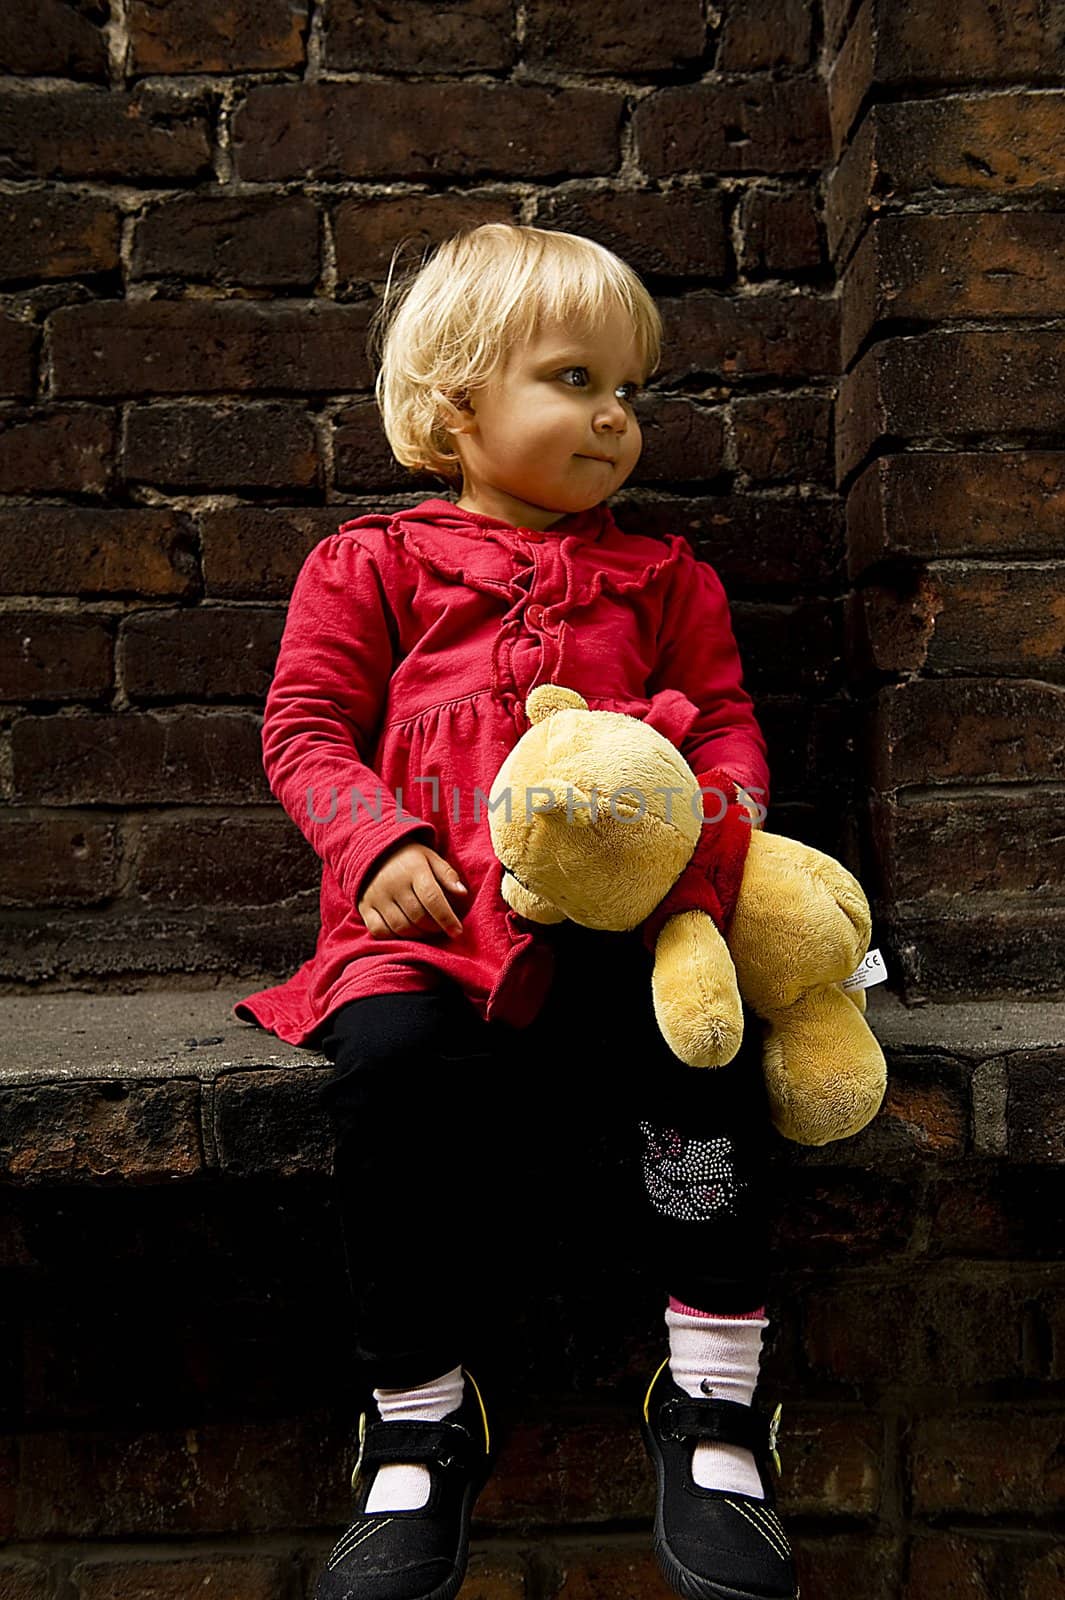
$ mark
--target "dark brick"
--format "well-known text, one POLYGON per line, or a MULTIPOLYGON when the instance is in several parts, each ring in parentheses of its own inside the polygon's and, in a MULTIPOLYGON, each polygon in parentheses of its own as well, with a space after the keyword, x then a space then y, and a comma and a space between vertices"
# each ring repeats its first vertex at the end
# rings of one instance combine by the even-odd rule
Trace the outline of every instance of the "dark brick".
POLYGON ((109 900, 118 890, 121 859, 117 828, 113 821, 99 821, 83 815, 21 815, 8 812, 4 824, 5 848, 0 857, 0 904, 11 906, 57 905, 91 905, 109 900))
POLYGON ((892 338, 873 346, 841 381, 837 407, 836 482, 843 483, 881 438, 901 439, 933 433, 954 435, 993 431, 1051 433, 1065 428, 1065 334, 1051 330, 1023 331, 998 329, 975 331, 935 331, 908 338, 892 338))
POLYGON ((448 4, 433 0, 415 0, 398 8, 376 0, 354 7, 340 0, 326 0, 324 11, 325 62, 329 70, 368 69, 372 71, 414 74, 502 70, 514 65, 516 49, 513 0, 461 0, 448 4))
POLYGON ((113 686, 111 631, 104 621, 85 615, 58 614, 28 611, 0 611, 0 701, 91 699, 109 693, 113 686))
POLYGON ((1065 889, 1065 844, 1060 831, 1060 804, 1051 796, 1027 790, 1014 795, 961 796, 896 805, 877 797, 872 804, 873 835, 886 891, 893 900, 913 900, 935 895, 1011 894, 1036 895, 1045 899, 1065 889))
POLYGON ((958 680, 918 680, 881 689, 870 725, 869 778, 879 791, 887 791, 910 784, 1060 780, 1065 774, 1065 688, 1036 682, 985 678, 958 680))
POLYGON ((957 1172, 944 1182, 932 1184, 927 1192, 928 1242, 926 1247, 930 1256, 999 1259, 1060 1260, 1065 1253, 1065 1165, 1010 1165, 999 1163, 979 1173, 957 1172))
POLYGON ((694 500, 619 499, 611 504, 621 528, 660 537, 680 532, 694 545, 696 552, 714 565, 729 591, 746 586, 804 592, 819 588, 837 571, 842 559, 841 509, 832 500, 769 498, 741 495, 704 495, 694 500))
POLYGON ((212 606, 193 609, 154 609, 126 617, 120 627, 118 649, 119 680, 131 701, 170 698, 209 700, 220 698, 264 698, 273 672, 285 615, 281 610, 226 606, 212 606))
POLYGON ((860 1165, 872 1170, 895 1170, 912 1167, 914 1163, 955 1162, 966 1153, 969 1142, 969 1105, 971 1090, 969 1069, 950 1058, 931 1056, 903 1058, 891 1054, 885 1098, 875 1118, 858 1135, 804 1155, 805 1160, 860 1165))
POLYGON ((316 543, 336 533, 339 525, 369 509, 336 505, 319 508, 264 508, 240 506, 201 513, 206 593, 215 598, 288 599, 302 563, 316 543))
POLYGON ((532 65, 553 65, 568 71, 578 62, 580 71, 643 75, 652 71, 673 69, 699 60, 703 54, 706 28, 700 0, 662 0, 658 6, 631 10, 623 29, 604 24, 603 8, 592 0, 530 0, 526 7, 525 59, 532 65))
POLYGON ((231 72, 257 69, 302 67, 304 60, 308 13, 306 0, 130 0, 127 16, 132 70, 136 73, 231 72))
POLYGON ((1029 93, 963 94, 874 104, 826 185, 826 225, 832 254, 841 260, 888 195, 897 203, 917 194, 932 193, 941 206, 944 190, 1018 196, 1056 193, 1060 186, 1059 152, 1065 137, 1065 92, 1039 91, 1029 93))
POLYGON ((118 1561, 105 1555, 78 1562, 70 1577, 78 1600, 187 1600, 199 1592, 209 1593, 212 1600, 280 1600, 289 1593, 288 1562, 271 1556, 211 1553, 189 1558, 160 1558, 150 1553, 132 1554, 118 1561))
POLYGON ((739 210, 741 242, 739 261, 741 271, 748 277, 783 274, 817 267, 822 263, 815 195, 808 189, 779 192, 758 187, 751 189, 742 197, 739 210))
POLYGON ((1059 1543, 1049 1544, 1032 1540, 1019 1542, 1007 1532, 992 1529, 978 1537, 959 1534, 932 1534, 913 1541, 906 1586, 902 1594, 904 1600, 987 1600, 987 1596, 1016 1595, 1019 1600, 1056 1600, 1065 1584, 1065 1555, 1059 1543))
POLYGON ((1060 951, 1065 940, 1065 912, 1061 907, 1022 900, 992 902, 989 906, 979 902, 945 910, 936 902, 894 910, 887 906, 880 915, 881 944, 898 990, 907 1004, 980 998, 1060 996, 1062 984, 1060 951))
POLYGON ((874 1415, 867 1413, 792 1408, 785 1408, 779 1446, 784 1476, 781 1493, 786 1514, 837 1518, 844 1515, 867 1516, 876 1512, 880 1502, 883 1467, 882 1422, 874 1415))
MULTIPOLYGON (((846 1536, 838 1532, 827 1538, 804 1535, 795 1548, 796 1569, 803 1600, 836 1600, 852 1591, 864 1600, 898 1600, 901 1553, 898 1545, 887 1539, 873 1537, 864 1532, 858 1536, 846 1536)), ((936 1600, 947 1600, 941 1593, 936 1600)))
POLYGON ((708 409, 686 398, 671 398, 648 392, 637 404, 637 415, 643 434, 643 451, 633 479, 634 483, 691 482, 715 478, 723 469, 724 439, 723 419, 720 410, 708 409))
POLYGON ((791 606, 757 606, 740 604, 733 607, 733 624, 745 668, 744 684, 753 693, 776 689, 803 689, 822 692, 839 686, 842 675, 842 634, 838 605, 817 598, 791 606))
POLYGON ((846 272, 842 292, 841 360, 848 366, 871 328, 888 318, 936 324, 962 318, 1056 316, 1065 295, 1065 214, 1012 212, 882 216, 868 229, 846 272))
POLYGON ((828 160, 830 140, 824 85, 817 79, 757 80, 743 83, 711 82, 665 88, 639 103, 634 115, 640 169, 650 177, 685 172, 734 173, 818 171, 828 160))
POLYGON ((131 407, 127 413, 123 465, 126 480, 197 489, 284 488, 309 488, 317 485, 319 472, 314 420, 298 405, 282 401, 260 402, 242 401, 233 405, 191 404, 165 404, 131 407))
POLYGON ((386 281, 394 249, 402 243, 405 247, 398 268, 419 266, 427 247, 435 246, 459 231, 493 221, 518 222, 518 202, 506 196, 456 193, 436 195, 414 194, 392 197, 368 197, 342 201, 336 208, 333 223, 338 288, 350 291, 353 286, 386 281))
POLYGON ((118 271, 122 212, 117 206, 100 197, 33 190, 0 194, 0 281, 31 279, 55 280, 77 275, 118 271))
POLYGON ((0 508, 0 589, 10 595, 69 595, 84 598, 95 595, 192 596, 199 588, 198 552, 186 518, 169 510, 131 508, 99 510, 52 506, 0 508))
POLYGON ((1008 1057, 1007 1066, 1009 1087, 1007 1113, 1009 1155, 1015 1161, 1065 1163, 1065 1109, 1060 1092, 1062 1063, 1061 1052, 1016 1052, 1008 1057))
POLYGON ((654 1500, 647 1456, 624 1418, 610 1416, 516 1423, 502 1446, 499 1463, 478 1501, 478 1518, 491 1527, 595 1524, 622 1518, 642 1518, 650 1514, 654 1500))
POLYGON ((832 403, 828 397, 799 395, 779 396, 769 395, 735 399, 730 407, 737 467, 755 481, 805 481, 830 485, 834 483, 832 456, 832 403))
POLYGON ((1065 1418, 1052 1413, 1025 1415, 1012 1404, 1002 1410, 960 1415, 957 1411, 917 1419, 913 1431, 911 1470, 914 1511, 919 1515, 966 1512, 983 1516, 1010 1514, 1045 1515, 1060 1510, 1060 1461, 1065 1433, 1065 1418))
POLYGON ((413 475, 396 461, 385 437, 378 408, 374 400, 358 401, 334 416, 334 464, 336 486, 341 489, 396 489, 416 482, 423 485, 426 496, 435 492, 429 474, 413 475))
POLYGON ((317 1105, 316 1095, 331 1075, 328 1070, 295 1072, 287 1067, 276 1071, 229 1073, 217 1083, 214 1100, 214 1131, 219 1163, 226 1173, 243 1176, 268 1174, 289 1176, 307 1170, 330 1172, 334 1137, 329 1115, 317 1105))
POLYGON ((143 395, 284 389, 303 391, 350 391, 369 387, 372 375, 364 344, 369 314, 366 306, 340 306, 319 302, 264 305, 238 301, 150 302, 100 303, 62 308, 49 319, 56 395, 143 395))
POLYGON ((62 717, 21 717, 12 728, 15 798, 23 803, 67 804, 92 803, 262 803, 270 797, 261 769, 259 719, 251 712, 199 713, 190 711, 156 715, 144 713, 62 717))
POLYGON ((0 1091, 0 1169, 7 1181, 34 1183, 101 1181, 151 1182, 190 1177, 203 1167, 199 1121, 199 1084, 176 1080, 164 1082, 97 1081, 66 1084, 25 1085, 0 1091))
POLYGON ((828 51, 837 51, 843 42, 853 15, 859 8, 860 0, 824 0, 823 7, 825 44, 828 51))
POLYGON ((490 86, 467 81, 420 83, 363 81, 254 87, 233 120, 234 157, 239 177, 257 181, 352 178, 411 179, 497 175, 511 179, 611 173, 618 165, 622 95, 605 91, 510 84, 490 86))
POLYGON ((725 12, 715 64, 718 69, 733 72, 758 72, 780 67, 803 67, 810 61, 812 36, 812 8, 808 0, 733 0, 725 12))
POLYGON ((149 905, 194 905, 273 906, 297 894, 317 888, 321 873, 320 862, 297 828, 281 812, 269 818, 236 814, 204 817, 166 816, 145 819, 131 845, 134 853, 131 888, 149 905))
POLYGON ((24 1561, 17 1558, 10 1560, 0 1560, 0 1600, 50 1600, 54 1593, 51 1570, 35 1561, 24 1561))
POLYGON ((237 197, 202 192, 177 197, 152 206, 136 225, 131 268, 135 277, 150 278, 169 275, 191 282, 287 288, 314 286, 319 274, 319 220, 316 206, 308 197, 297 195, 244 195, 237 197))
POLYGON ((106 82, 108 78, 108 52, 100 25, 105 14, 102 6, 76 8, 64 0, 6 0, 0 11, 0 61, 4 70, 15 74, 86 79, 106 82), (82 15, 80 10, 88 10, 91 15, 82 15))
POLYGON ((33 324, 0 314, 0 394, 22 399, 31 397, 34 391, 38 337, 37 329, 33 324))
POLYGON ((774 1258, 792 1263, 800 1259, 806 1268, 880 1264, 907 1251, 919 1216, 919 1198, 909 1184, 861 1169, 853 1171, 812 1166, 788 1172, 786 1188, 787 1204, 782 1204, 770 1220, 774 1258))
POLYGON ((68 493, 103 494, 108 490, 115 445, 115 420, 112 411, 84 408, 68 410, 36 409, 31 412, 0 412, 0 493, 68 493))
POLYGON ((201 97, 145 87, 128 94, 112 89, 73 89, 41 96, 13 88, 0 92, 0 178, 108 178, 131 184, 166 179, 212 177, 211 147, 207 113, 201 97))
POLYGON ((684 380, 693 375, 711 374, 725 381, 764 376, 789 377, 836 376, 838 355, 838 304, 830 299, 800 294, 728 295, 696 292, 679 299, 664 299, 659 302, 664 328, 662 368, 657 376, 659 381, 684 380))
POLYGON ((554 1591, 556 1600, 612 1600, 624 1596, 640 1596, 640 1600, 669 1600, 673 1592, 666 1583, 651 1552, 613 1548, 609 1545, 585 1544, 575 1548, 561 1550, 557 1557, 561 1580, 560 1586, 554 1591))
POLYGON ((570 188, 544 195, 539 202, 535 225, 588 236, 620 256, 640 274, 682 277, 725 278, 730 272, 728 225, 722 191, 684 188, 663 193, 641 190, 611 188, 590 190, 570 188))
POLYGON ((978 555, 1047 557, 1061 553, 1061 507, 1065 492, 1065 452, 1014 450, 989 454, 974 452, 940 453, 918 452, 878 457, 867 466, 855 482, 847 502, 849 572, 853 580, 878 561, 899 557, 917 561, 978 555))

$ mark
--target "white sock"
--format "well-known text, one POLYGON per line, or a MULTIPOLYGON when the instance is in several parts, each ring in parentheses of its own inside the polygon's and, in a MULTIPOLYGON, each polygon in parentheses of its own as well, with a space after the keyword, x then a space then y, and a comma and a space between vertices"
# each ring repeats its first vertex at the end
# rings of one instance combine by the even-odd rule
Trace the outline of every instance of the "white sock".
MULTIPOLYGON (((669 1330, 671 1372, 676 1385, 695 1398, 721 1398, 750 1406, 758 1377, 762 1331, 769 1325, 766 1318, 698 1316, 668 1308, 664 1316, 669 1330)), ((712 1440, 699 1440, 693 1453, 692 1470, 695 1483, 706 1488, 727 1490, 763 1499, 764 1492, 752 1452, 743 1447, 712 1440)))
MULTIPOLYGON (((428 1383, 409 1389, 374 1389, 373 1395, 382 1421, 439 1421, 461 1405, 464 1391, 463 1368, 459 1366, 428 1383)), ((432 1484, 429 1469, 420 1463, 387 1463, 378 1467, 365 1507, 366 1512, 419 1509, 427 1502, 432 1484)))

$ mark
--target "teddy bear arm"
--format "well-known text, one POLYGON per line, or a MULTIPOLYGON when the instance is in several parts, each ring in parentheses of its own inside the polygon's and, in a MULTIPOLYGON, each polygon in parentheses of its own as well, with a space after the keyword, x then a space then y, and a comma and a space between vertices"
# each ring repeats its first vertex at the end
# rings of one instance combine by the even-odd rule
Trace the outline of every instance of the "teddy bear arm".
POLYGON ((692 1067, 720 1066, 731 1060, 739 1049, 743 1032, 742 1004, 728 947, 708 914, 694 909, 674 915, 664 923, 656 941, 652 979, 653 1004, 660 1029, 673 1054, 692 1067))

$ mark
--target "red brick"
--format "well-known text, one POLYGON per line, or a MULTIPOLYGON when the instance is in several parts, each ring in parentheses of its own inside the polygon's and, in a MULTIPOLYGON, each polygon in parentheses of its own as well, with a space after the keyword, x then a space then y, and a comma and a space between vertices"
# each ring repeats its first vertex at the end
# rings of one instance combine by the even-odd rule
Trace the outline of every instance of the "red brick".
POLYGON ((132 407, 127 411, 123 461, 125 480, 194 489, 311 488, 318 483, 319 471, 314 421, 300 405, 281 401, 257 402, 242 401, 231 405, 194 404, 162 404, 132 407))
POLYGON ((104 902, 117 894, 120 878, 121 855, 116 824, 76 814, 22 815, 8 811, 4 824, 5 849, 0 856, 0 904, 15 906, 91 904, 104 902))
POLYGON ((876 1167, 894 1167, 917 1158, 933 1161, 953 1161, 965 1154, 969 1136, 969 1078, 952 1060, 932 1057, 909 1060, 892 1055, 884 1101, 874 1120, 857 1136, 824 1149, 825 1161, 844 1161, 876 1167))
POLYGON ((42 1183, 100 1181, 152 1182, 188 1177, 201 1170, 203 1163, 200 1136, 198 1083, 173 1080, 161 1083, 105 1081, 26 1085, 0 1091, 0 1168, 7 1182, 42 1183))
POLYGON ((1060 1092, 1062 1062, 1060 1052, 1024 1052, 1012 1053, 1007 1062, 1009 1089, 1007 1113, 1009 1154, 1012 1159, 1029 1162, 1065 1163, 1065 1109, 1060 1092))
POLYGON ((740 270, 748 277, 786 274, 821 266, 821 252, 815 196, 812 191, 803 189, 786 192, 779 192, 757 187, 748 190, 741 199, 739 214, 741 242, 739 257, 740 270))
POLYGON ((829 131, 824 88, 819 79, 771 80, 756 79, 745 83, 711 82, 664 88, 639 103, 633 118, 637 139, 639 168, 650 177, 685 172, 733 173, 817 171, 828 161, 829 131))
POLYGON ((526 7, 525 58, 532 66, 551 65, 569 72, 577 62, 580 71, 643 75, 657 70, 678 68, 697 61, 703 56, 706 29, 700 0, 662 0, 653 8, 633 8, 623 28, 604 26, 603 8, 593 0, 530 0, 526 7))
POLYGON ((0 412, 0 493, 77 493, 102 495, 108 491, 115 448, 115 419, 112 411, 87 407, 67 410, 42 408, 31 411, 0 412))
POLYGON ((779 67, 803 67, 810 61, 812 36, 812 8, 808 0, 739 0, 728 7, 722 28, 715 65, 718 69, 733 72, 757 72, 779 67))
POLYGON ((427 248, 462 230, 493 221, 515 222, 519 220, 517 200, 507 196, 455 193, 436 194, 414 194, 392 197, 364 197, 338 203, 333 221, 338 291, 386 280, 394 249, 402 243, 405 247, 397 269, 418 267, 427 248))
POLYGON ((0 146, 5 156, 0 171, 5 178, 110 178, 129 184, 163 179, 212 177, 210 134, 206 107, 201 96, 145 87, 128 94, 114 89, 78 88, 42 95, 11 88, 0 92, 0 146))
POLYGON ((847 367, 873 326, 886 319, 937 324, 963 318, 1039 316, 1055 317, 1065 295, 1065 216, 1055 213, 1014 212, 882 216, 868 229, 848 267, 842 289, 841 360, 847 367))
POLYGON ((285 389, 300 391, 349 391, 369 387, 372 375, 364 347, 369 308, 313 302, 265 305, 243 301, 152 302, 91 303, 60 309, 49 319, 55 395, 144 395, 285 389))
POLYGON ((27 611, 0 611, 0 701, 92 699, 109 693, 113 686, 111 630, 104 621, 85 615, 55 614, 27 611))
POLYGON ((1065 452, 1013 450, 1005 452, 913 452, 875 458, 856 480, 847 502, 849 574, 854 580, 876 561, 898 557, 916 560, 984 555, 1045 557, 1061 553, 1061 507, 1065 497, 1065 452))
MULTIPOLYGON (((861 1600, 898 1600, 901 1553, 897 1544, 885 1538, 876 1538, 864 1532, 859 1535, 845 1536, 837 1532, 828 1538, 804 1534, 795 1544, 795 1560, 802 1600, 839 1600, 848 1595, 861 1596, 861 1600)), ((948 1600, 947 1596, 940 1594, 935 1600, 948 1600)))
POLYGON ((802 395, 782 396, 769 395, 735 399, 730 407, 737 468, 756 481, 804 481, 830 485, 834 483, 831 446, 832 403, 828 397, 802 395))
POLYGON ((69 1576, 78 1600, 190 1600, 201 1593, 212 1600, 281 1600, 290 1592, 287 1562, 271 1556, 206 1554, 189 1558, 161 1559, 151 1554, 130 1554, 126 1559, 114 1560, 105 1555, 78 1562, 69 1576))
POLYGON ((336 533, 340 525, 372 508, 335 505, 326 507, 265 508, 240 506, 201 513, 204 569, 207 594, 214 598, 288 599, 302 563, 316 543, 336 533))
POLYGON ((594 1524, 612 1520, 648 1517, 653 1509, 653 1484, 650 1466, 630 1415, 593 1418, 568 1417, 535 1423, 516 1422, 502 1444, 498 1466, 477 1503, 477 1517, 490 1527, 594 1524))
POLYGON ((132 72, 138 73, 231 72, 257 69, 302 67, 304 60, 308 13, 306 0, 130 0, 127 14, 132 72))
POLYGON ((30 398, 34 393, 38 331, 34 324, 0 314, 0 394, 17 398, 30 398))
POLYGON ((835 376, 837 369, 838 335, 838 305, 830 299, 795 293, 734 295, 695 292, 680 299, 663 299, 659 303, 664 325, 662 364, 657 381, 674 381, 709 373, 728 381, 758 376, 791 377, 835 376))
POLYGON ((896 900, 980 894, 1038 895, 1045 899, 1065 889, 1065 843, 1060 834, 1060 803, 1036 790, 1011 795, 961 796, 896 805, 878 797, 873 802, 873 835, 887 893, 896 900))
POLYGON ((120 626, 118 650, 119 680, 131 701, 169 698, 191 700, 245 698, 264 699, 271 680, 284 620, 282 610, 244 607, 211 606, 193 609, 155 609, 128 616, 120 626))
POLYGON ((24 803, 218 803, 265 802, 270 794, 261 770, 259 719, 249 712, 204 713, 186 711, 169 714, 136 713, 86 716, 18 717, 12 729, 15 798, 24 803))
POLYGON ((358 69, 413 74, 502 70, 513 66, 516 54, 513 8, 509 0, 459 0, 451 4, 423 3, 394 7, 377 0, 353 8, 341 0, 326 0, 323 26, 326 65, 330 71, 358 69))
POLYGON ((107 47, 99 22, 103 20, 101 8, 97 8, 95 21, 61 0, 6 0, 0 11, 0 59, 5 71, 17 74, 86 79, 106 82, 109 76, 107 47))
POLYGON ((319 216, 313 200, 301 195, 244 195, 234 198, 219 194, 197 193, 166 200, 150 207, 136 225, 131 270, 138 279, 171 275, 184 281, 285 288, 313 286, 319 275, 319 216))
POLYGON ((906 1183, 860 1169, 853 1171, 811 1168, 794 1171, 788 1185, 789 1204, 773 1215, 771 1226, 775 1254, 782 1260, 802 1259, 804 1267, 879 1264, 908 1250, 918 1215, 918 1198, 906 1183))
POLYGON ((621 528, 660 537, 680 532, 694 545, 696 552, 714 565, 727 587, 751 585, 793 593, 819 589, 839 568, 842 547, 841 510, 835 500, 762 497, 750 494, 718 495, 704 494, 693 500, 641 498, 637 503, 621 498, 611 504, 621 528))
POLYGON ((559 1551, 557 1559, 561 1578, 560 1586, 553 1591, 554 1600, 629 1600, 636 1595, 642 1600, 669 1600, 674 1592, 665 1582, 650 1551, 591 1543, 559 1551))
POLYGON ((836 482, 843 483, 881 438, 903 439, 932 433, 952 435, 993 431, 1051 433, 1065 427, 1065 335, 1055 331, 1017 331, 999 329, 975 331, 940 330, 909 338, 892 338, 873 346, 841 381, 837 407, 836 482))
POLYGON ((846 37, 853 13, 859 9, 860 0, 824 0, 823 6, 825 45, 828 52, 837 51, 846 37))
MULTIPOLYGON (((977 1259, 1061 1260, 1065 1235, 1065 1166, 995 1163, 981 1172, 958 1170, 942 1183, 932 1183, 927 1190, 928 1252, 933 1257, 967 1257, 977 1259)), ((1058 1346, 1057 1362, 1060 1366, 1062 1352, 1058 1346)))
POLYGON ((988 1411, 966 1415, 953 1412, 921 1418, 914 1424, 911 1473, 914 1509, 917 1515, 966 1512, 983 1516, 1010 1514, 1041 1515, 1060 1513, 1065 1493, 1062 1462, 1065 1418, 1049 1413, 1024 1415, 1013 1403, 1000 1412, 988 1411))
POLYGON ((990 1529, 981 1536, 933 1535, 914 1541, 903 1600, 987 1600, 987 1596, 1014 1595, 1020 1600, 1058 1600, 1065 1582, 1065 1555, 1059 1542, 1049 1544, 1029 1539, 1020 1542, 1007 1530, 990 1529))
POLYGON ((882 1490, 883 1454, 882 1424, 874 1414, 816 1410, 784 1404, 778 1441, 783 1471, 779 1489, 783 1515, 840 1517, 845 1516, 868 1516, 878 1511, 882 1490))
POLYGON ((1065 774, 1065 689, 1051 684, 983 678, 958 680, 918 680, 881 689, 875 716, 871 719, 869 778, 881 792, 910 784, 1060 780, 1065 774))
POLYGON ((568 188, 546 194, 540 199, 535 225, 589 236, 620 256, 640 274, 678 277, 723 278, 730 274, 729 236, 723 194, 720 190, 676 189, 663 193, 641 190, 627 190, 612 186, 607 189, 568 188))
POLYGON ((118 271, 122 212, 117 206, 100 197, 34 190, 0 194, 0 281, 31 279, 55 280, 78 275, 118 271))
POLYGON ((0 1600, 50 1600, 54 1592, 52 1574, 46 1567, 35 1561, 24 1561, 16 1558, 11 1560, 0 1560, 0 1600))
POLYGON ((187 519, 173 511, 136 508, 98 510, 56 506, 0 508, 0 588, 8 595, 70 595, 85 599, 96 595, 191 596, 199 591, 199 568, 196 544, 187 519))
POLYGON ((1013 196, 1056 193, 1060 185, 1060 151, 1065 135, 1065 90, 1022 93, 955 95, 874 104, 826 186, 826 223, 832 255, 841 259, 888 195, 894 204, 914 195, 933 193, 940 204, 943 190, 1013 196))
POLYGON ((237 815, 195 817, 166 815, 147 818, 131 836, 132 889, 148 905, 227 905, 273 906, 298 894, 316 889, 321 875, 320 862, 297 828, 281 813, 267 817, 237 815))
POLYGON ((690 482, 714 478, 723 471, 724 441, 723 419, 720 410, 710 410, 686 398, 672 398, 649 393, 637 403, 637 415, 643 434, 643 450, 633 478, 633 483, 690 482))
POLYGON ((506 84, 491 86, 468 81, 436 82, 365 81, 356 83, 285 84, 253 88, 233 120, 233 149, 238 176, 253 181, 353 178, 412 179, 498 175, 510 179, 611 173, 618 165, 622 95, 605 91, 506 84))
POLYGON ((334 415, 334 465, 336 486, 341 489, 396 489, 419 485, 424 498, 439 491, 439 481, 426 474, 413 474, 397 462, 385 437, 378 408, 374 400, 358 401, 334 415))
POLYGON ((525 1564, 516 1557, 498 1555, 473 1549, 471 1553, 469 1566, 463 1588, 463 1600, 523 1600, 533 1591, 527 1586, 525 1564))

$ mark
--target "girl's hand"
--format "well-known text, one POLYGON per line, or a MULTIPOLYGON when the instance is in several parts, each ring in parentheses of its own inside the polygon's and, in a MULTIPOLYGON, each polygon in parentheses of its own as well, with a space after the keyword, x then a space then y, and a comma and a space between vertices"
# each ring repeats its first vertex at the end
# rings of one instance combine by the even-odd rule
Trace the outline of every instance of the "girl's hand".
POLYGON ((463 896, 469 893, 458 874, 445 859, 430 847, 420 842, 408 842, 396 848, 369 879, 357 904, 357 909, 369 933, 375 938, 408 937, 417 932, 434 933, 441 929, 453 938, 462 933, 462 923, 449 903, 445 891, 463 896))

